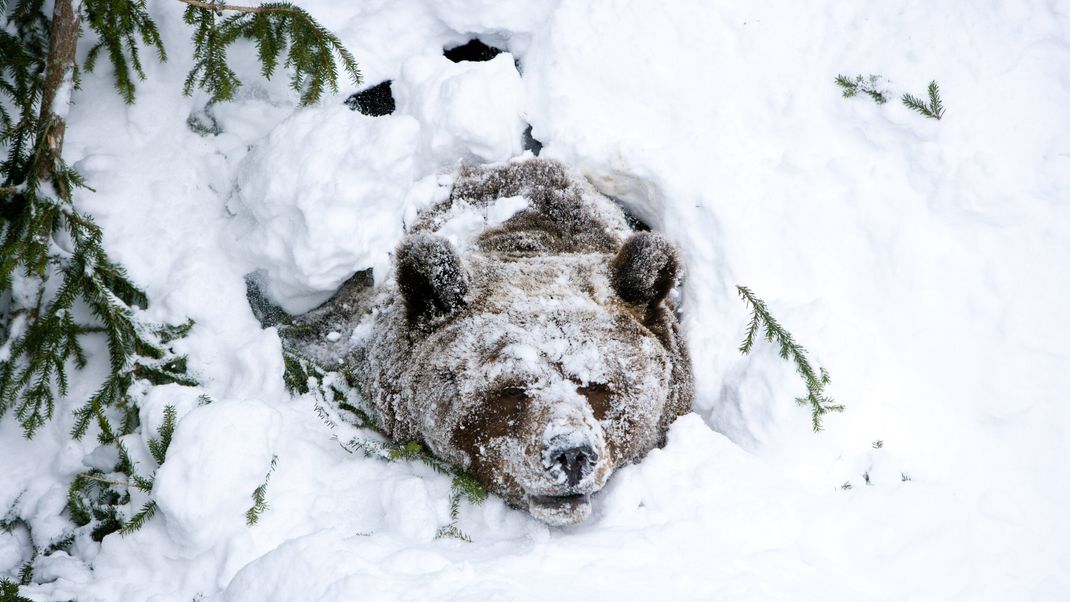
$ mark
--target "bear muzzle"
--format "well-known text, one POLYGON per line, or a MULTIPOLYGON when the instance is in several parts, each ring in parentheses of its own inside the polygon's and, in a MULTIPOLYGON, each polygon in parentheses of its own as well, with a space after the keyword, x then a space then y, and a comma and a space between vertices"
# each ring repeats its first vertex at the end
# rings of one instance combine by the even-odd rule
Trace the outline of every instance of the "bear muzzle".
POLYGON ((563 480, 569 489, 574 489, 592 473, 597 463, 599 456, 590 443, 585 443, 578 445, 571 445, 568 438, 561 437, 551 440, 542 453, 543 463, 552 480, 559 483, 563 480))
POLYGON ((581 522, 591 514, 591 495, 601 489, 610 472, 609 461, 602 438, 584 429, 559 434, 545 439, 541 456, 545 486, 529 491, 527 497, 529 512, 535 517, 551 525, 560 526, 581 522))

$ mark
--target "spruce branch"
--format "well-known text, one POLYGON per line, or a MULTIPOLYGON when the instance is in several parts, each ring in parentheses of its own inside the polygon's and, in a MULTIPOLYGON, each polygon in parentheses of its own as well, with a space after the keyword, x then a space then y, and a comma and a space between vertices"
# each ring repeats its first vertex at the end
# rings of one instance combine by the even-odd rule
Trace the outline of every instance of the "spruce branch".
POLYGON ((0 602, 32 602, 27 598, 23 597, 19 595, 19 584, 18 584, 3 577, 0 581, 0 602))
POLYGON ((109 485, 126 488, 130 488, 132 485, 128 482, 115 480, 102 477, 95 473, 86 472, 88 473, 80 473, 76 478, 76 483, 78 479, 86 480, 109 485))
POLYGON ((928 86, 928 95, 929 101, 927 102, 918 97, 908 94, 903 94, 901 100, 906 107, 930 118, 941 120, 945 112, 945 108, 940 97, 939 87, 937 83, 934 79, 928 86))
POLYGON ((202 88, 211 94, 212 102, 230 100, 241 83, 234 72, 227 67, 227 47, 240 38, 250 39, 255 42, 264 78, 271 78, 282 54, 286 50, 285 66, 291 70, 290 86, 300 94, 301 105, 316 103, 326 90, 338 92, 339 61, 356 86, 363 79, 355 59, 337 36, 325 28, 303 9, 287 2, 270 2, 253 7, 195 0, 178 0, 188 6, 183 18, 196 28, 193 35, 195 64, 185 80, 184 91, 188 96, 196 88, 202 88), (224 10, 238 13, 221 19, 224 10))
POLYGON ((144 504, 138 512, 134 515, 119 529, 119 533, 124 536, 128 535, 142 528, 156 513, 158 507, 156 501, 149 501, 144 504))
POLYGON ((164 409, 164 419, 160 427, 157 432, 159 436, 149 439, 148 446, 151 454, 158 465, 163 465, 176 425, 176 408, 172 405, 167 405, 164 409))
MULTIPOLYGON (((115 439, 110 443, 117 448, 118 460, 113 472, 127 475, 127 481, 114 478, 97 469, 77 474, 69 487, 66 509, 75 526, 91 531, 94 540, 99 541, 108 534, 117 531, 124 536, 141 528, 154 516, 158 509, 156 501, 151 499, 127 520, 123 520, 123 508, 131 502, 131 491, 137 490, 151 495, 155 480, 155 472, 150 476, 144 476, 138 473, 126 445, 121 440, 115 439)), ((175 406, 167 405, 164 410, 164 420, 154 437, 148 443, 149 451, 158 465, 163 464, 176 424, 175 406)))
POLYGON ((792 361, 795 365, 796 371, 802 378, 806 387, 807 395, 796 398, 796 404, 803 406, 809 406, 811 410, 813 431, 818 432, 822 427, 822 417, 831 412, 842 412, 845 406, 837 404, 829 397, 825 395, 825 388, 831 381, 828 373, 822 366, 815 371, 808 357, 805 348, 798 344, 787 330, 771 315, 766 304, 747 287, 737 285, 738 294, 750 308, 752 312, 739 351, 745 355, 752 350, 760 329, 764 328, 764 337, 767 341, 777 344, 780 358, 792 361))
POLYGON ((881 76, 872 74, 865 78, 860 74, 853 77, 841 74, 838 74, 834 81, 842 90, 843 97, 848 98, 854 97, 860 92, 866 94, 878 104, 882 104, 886 103, 888 99, 886 93, 880 89, 881 76))
POLYGON ((257 524, 260 518, 261 514, 269 508, 266 499, 266 491, 272 474, 276 468, 278 459, 278 455, 273 455, 271 461, 269 469, 265 475, 264 481, 252 492, 253 506, 248 509, 245 514, 247 526, 253 526, 257 524))
POLYGON ((436 531, 436 538, 453 538, 471 542, 471 538, 457 526, 462 500, 477 506, 488 498, 488 492, 475 477, 462 468, 450 464, 436 457, 431 451, 421 444, 413 442, 402 444, 391 442, 376 442, 354 437, 348 444, 339 443, 344 450, 350 453, 360 452, 366 457, 379 459, 387 462, 400 461, 414 461, 423 463, 437 473, 453 477, 451 481, 449 501, 449 511, 450 521, 436 531))
POLYGON ((0 366, 0 418, 12 408, 27 437, 31 437, 53 416, 58 400, 69 393, 68 364, 80 370, 87 362, 80 337, 91 335, 106 338, 111 374, 105 383, 76 414, 75 433, 80 437, 94 420, 100 427, 103 441, 116 437, 108 410, 118 411, 123 418, 122 430, 132 423, 126 393, 133 380, 152 372, 156 382, 193 382, 183 375, 185 364, 172 354, 135 318, 134 307, 147 307, 146 295, 131 282, 122 267, 112 261, 104 250, 100 228, 73 206, 73 193, 86 186, 83 178, 63 161, 61 153, 65 128, 63 103, 69 103, 69 94, 61 94, 61 88, 71 85, 81 12, 70 0, 56 0, 51 21, 41 11, 41 1, 29 0, 18 3, 9 18, 13 26, 0 33, 0 47, 15 51, 0 53, 0 107, 9 99, 13 111, 4 110, 0 146, 8 152, 0 166, 5 194, 0 207, 0 290, 10 290, 16 280, 38 291, 32 298, 15 298, 9 314, 14 320, 5 329, 6 359, 0 366), (89 309, 95 323, 83 324, 74 319, 75 304, 81 302, 89 309), (138 361, 146 349, 155 349, 149 361, 138 361), (69 241, 71 249, 55 241, 61 235, 69 241))
POLYGON ((87 72, 92 72, 101 51, 105 51, 114 68, 115 88, 127 104, 132 104, 135 97, 134 77, 144 81, 145 74, 140 57, 139 42, 156 50, 158 59, 163 62, 168 59, 157 26, 149 14, 144 0, 84 0, 88 26, 96 32, 100 39, 89 51, 83 66, 87 72))

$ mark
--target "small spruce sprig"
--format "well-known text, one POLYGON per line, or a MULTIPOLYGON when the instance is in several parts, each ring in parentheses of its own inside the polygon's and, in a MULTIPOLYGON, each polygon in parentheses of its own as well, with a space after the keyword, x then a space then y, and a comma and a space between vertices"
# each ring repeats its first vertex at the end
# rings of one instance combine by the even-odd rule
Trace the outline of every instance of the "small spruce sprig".
POLYGON ((238 39, 252 39, 256 44, 263 77, 271 78, 285 49, 285 66, 291 70, 290 85, 300 96, 301 105, 316 103, 326 90, 338 92, 339 62, 355 86, 360 84, 362 77, 355 59, 336 35, 325 28, 306 11, 288 2, 268 2, 255 7, 229 5, 216 1, 178 0, 188 5, 184 15, 185 22, 194 27, 194 64, 185 81, 184 91, 188 96, 196 86, 207 91, 214 103, 232 99, 241 82, 227 64, 227 48, 238 39), (220 19, 224 11, 238 11, 233 15, 220 19))
POLYGON ((253 505, 245 513, 246 522, 248 526, 253 526, 257 524, 260 518, 261 514, 269 508, 266 498, 267 489, 271 476, 277 467, 278 455, 273 455, 270 464, 269 469, 265 475, 263 482, 252 492, 253 505))
POLYGON ((146 78, 141 61, 138 40, 144 45, 155 49, 159 60, 165 63, 167 56, 157 26, 150 16, 144 0, 85 0, 86 22, 99 35, 99 40, 88 52, 83 67, 88 72, 93 72, 101 50, 105 51, 114 68, 114 82, 116 89, 127 104, 133 103, 135 96, 134 75, 141 81, 146 78))
MULTIPOLYGON (((312 394, 316 401, 315 411, 330 429, 336 428, 334 409, 346 412, 345 421, 360 429, 366 429, 381 437, 381 442, 357 437, 352 438, 346 443, 338 442, 345 451, 352 454, 357 453, 386 462, 405 461, 425 464, 436 472, 451 477, 449 504, 450 521, 437 530, 436 538, 452 538, 470 542, 471 538, 458 527, 462 502, 466 500, 475 506, 486 500, 488 493, 475 477, 463 469, 441 460, 423 445, 413 442, 402 444, 389 441, 371 413, 363 409, 360 394, 352 387, 353 376, 345 371, 337 372, 326 370, 313 361, 290 349, 284 349, 284 380, 292 395, 312 394)), ((306 325, 283 323, 279 327, 284 339, 305 332, 306 325)))
POLYGON ((20 530, 29 544, 29 557, 25 559, 19 567, 14 581, 5 578, 0 580, 0 602, 30 602, 24 598, 17 596, 19 586, 30 585, 33 581, 36 563, 38 559, 45 558, 57 553, 68 554, 75 540, 75 534, 65 531, 55 534, 50 541, 40 541, 30 522, 18 514, 15 509, 19 505, 20 495, 0 520, 0 532, 7 534, 13 534, 20 530))
POLYGON ((882 104, 886 103, 888 99, 886 93, 879 88, 880 76, 872 74, 865 78, 860 74, 853 77, 841 74, 835 77, 835 82, 842 90, 843 97, 848 98, 854 97, 859 93, 865 94, 871 98, 878 104, 882 104))
POLYGON ((812 416, 812 426, 815 433, 822 429, 822 417, 831 412, 842 412, 844 408, 843 404, 838 404, 825 394, 825 388, 830 382, 829 373, 821 366, 815 371, 808 358, 805 348, 795 342, 791 334, 771 315, 766 304, 747 287, 737 285, 738 294, 750 308, 752 312, 744 339, 739 348, 740 353, 747 354, 752 350, 760 330, 764 329, 764 338, 769 342, 775 342, 779 348, 779 354, 782 359, 791 360, 795 365, 796 371, 802 378, 806 386, 807 395, 796 398, 797 405, 810 407, 812 416))
POLYGON ((3 577, 0 581, 0 602, 32 602, 27 598, 23 597, 19 595, 19 584, 18 584, 3 577))
POLYGON ((901 100, 906 107, 930 118, 941 120, 945 112, 945 108, 940 97, 939 85, 934 79, 928 86, 928 103, 918 97, 908 94, 903 94, 901 100))
MULTIPOLYGON (((346 367, 336 371, 327 370, 308 358, 285 348, 283 353, 284 367, 283 382, 292 395, 302 395, 311 393, 315 400, 314 409, 325 425, 332 429, 337 425, 328 408, 333 407, 347 413, 346 421, 357 428, 369 429, 385 436, 370 412, 360 406, 364 405, 359 393, 353 385, 355 378, 346 367)), ((307 328, 303 325, 293 325, 281 324, 278 329, 284 337, 307 328)))
MULTIPOLYGON (((123 520, 120 507, 130 503, 130 492, 135 489, 150 495, 155 483, 156 470, 148 478, 138 473, 124 443, 116 441, 119 460, 113 472, 127 476, 126 480, 119 480, 98 469, 94 469, 77 475, 68 490, 67 512, 76 527, 84 527, 90 530, 94 541, 101 541, 105 535, 116 531, 125 536, 142 528, 159 511, 155 500, 148 500, 129 519, 123 520)), ((163 412, 163 420, 155 436, 148 441, 148 450, 158 469, 164 462, 177 424, 176 406, 166 405, 163 412)))
POLYGON ((458 527, 462 500, 466 500, 473 505, 478 505, 487 499, 488 493, 473 475, 436 457, 425 447, 418 443, 399 444, 391 442, 376 442, 358 438, 354 438, 347 443, 338 442, 344 450, 350 453, 360 452, 366 457, 379 459, 387 462, 402 461, 415 461, 425 464, 438 473, 452 477, 449 504, 450 522, 437 530, 436 538, 453 538, 468 542, 472 541, 470 537, 458 527))

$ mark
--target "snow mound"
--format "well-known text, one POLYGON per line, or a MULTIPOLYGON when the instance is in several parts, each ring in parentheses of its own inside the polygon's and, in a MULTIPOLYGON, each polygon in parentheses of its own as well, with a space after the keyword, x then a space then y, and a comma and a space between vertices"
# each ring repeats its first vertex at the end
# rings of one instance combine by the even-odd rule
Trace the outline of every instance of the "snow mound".
POLYGON ((321 303, 356 271, 370 267, 383 274, 389 267, 389 252, 402 234, 402 219, 407 195, 412 185, 419 129, 417 121, 405 116, 366 117, 339 105, 301 110, 278 126, 250 152, 238 169, 236 185, 227 206, 237 217, 233 224, 233 246, 237 254, 249 262, 250 271, 259 269, 265 293, 286 311, 299 314, 321 303))
POLYGON ((522 152, 522 135, 526 125, 521 117, 524 100, 523 85, 511 54, 501 53, 490 61, 454 63, 442 56, 418 56, 406 62, 396 84, 399 113, 411 115, 419 121, 422 129, 421 150, 434 165, 456 165, 458 161, 502 162, 522 152))
POLYGON ((250 494, 263 480, 271 461, 282 418, 278 411, 263 403, 231 401, 204 406, 196 409, 183 418, 169 449, 167 461, 159 468, 153 493, 159 507, 165 517, 169 536, 186 551, 192 553, 203 552, 221 538, 245 529, 244 521, 234 519, 242 516, 251 505, 250 494))

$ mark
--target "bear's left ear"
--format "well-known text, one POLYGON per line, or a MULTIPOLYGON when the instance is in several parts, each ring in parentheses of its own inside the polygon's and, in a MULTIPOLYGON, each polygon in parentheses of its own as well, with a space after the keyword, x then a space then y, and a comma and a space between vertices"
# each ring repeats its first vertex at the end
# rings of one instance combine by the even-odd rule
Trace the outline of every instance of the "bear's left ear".
POLYGON ((406 238, 396 250, 396 281, 407 306, 408 318, 413 321, 425 315, 447 314, 465 305, 464 298, 468 291, 468 279, 456 250, 446 239, 428 234, 417 234, 406 238))
POLYGON ((680 265, 679 255, 674 246, 658 234, 647 232, 640 232, 633 235, 622 247, 610 264, 610 274, 612 286, 623 301, 638 305, 644 305, 649 309, 656 307, 669 293, 676 284, 680 265))

